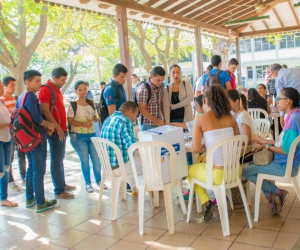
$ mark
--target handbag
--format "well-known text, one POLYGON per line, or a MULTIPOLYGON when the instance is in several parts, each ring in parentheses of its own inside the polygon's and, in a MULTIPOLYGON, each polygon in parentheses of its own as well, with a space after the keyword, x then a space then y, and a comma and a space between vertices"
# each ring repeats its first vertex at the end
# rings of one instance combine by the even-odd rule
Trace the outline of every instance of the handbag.
POLYGON ((255 165, 262 166, 267 165, 271 162, 272 162, 274 157, 274 153, 271 151, 264 148, 264 149, 258 152, 254 153, 253 157, 253 161, 255 165))

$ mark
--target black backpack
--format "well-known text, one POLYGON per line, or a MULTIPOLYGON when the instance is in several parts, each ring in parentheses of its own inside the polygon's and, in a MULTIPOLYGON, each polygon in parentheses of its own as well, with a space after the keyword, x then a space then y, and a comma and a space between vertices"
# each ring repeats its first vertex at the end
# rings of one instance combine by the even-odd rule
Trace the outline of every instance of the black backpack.
POLYGON ((213 76, 210 71, 211 70, 207 70, 207 77, 204 88, 204 93, 207 92, 212 84, 220 84, 221 86, 221 82, 219 77, 218 76, 221 72, 221 70, 218 70, 213 76))
POLYGON ((120 98, 120 92, 119 90, 114 84, 110 83, 105 86, 101 93, 100 100, 99 112, 100 118, 102 124, 109 115, 108 109, 105 101, 104 94, 105 88, 108 86, 112 86, 116 91, 116 103, 120 98))
MULTIPOLYGON (((147 81, 143 81, 139 83, 141 84, 136 88, 134 99, 134 101, 138 106, 137 95, 136 97, 137 88, 139 88, 143 85, 145 85, 147 89, 148 93, 147 104, 148 104, 152 96, 151 88, 147 81)), ((143 123, 144 117, 143 115, 141 118, 141 122, 143 123)), ((140 115, 140 112, 137 114, 140 115)))

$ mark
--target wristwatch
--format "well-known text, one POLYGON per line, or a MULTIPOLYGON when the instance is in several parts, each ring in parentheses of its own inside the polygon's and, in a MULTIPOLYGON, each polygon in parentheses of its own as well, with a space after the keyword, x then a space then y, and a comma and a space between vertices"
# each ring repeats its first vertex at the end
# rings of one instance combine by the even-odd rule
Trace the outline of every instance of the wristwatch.
POLYGON ((270 145, 266 144, 265 147, 268 151, 270 146, 270 145))

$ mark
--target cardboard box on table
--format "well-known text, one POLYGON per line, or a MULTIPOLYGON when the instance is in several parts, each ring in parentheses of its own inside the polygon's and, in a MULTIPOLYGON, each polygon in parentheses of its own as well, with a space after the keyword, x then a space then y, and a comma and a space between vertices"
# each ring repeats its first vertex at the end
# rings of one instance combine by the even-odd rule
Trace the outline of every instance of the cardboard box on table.
MULTIPOLYGON (((175 166, 175 175, 176 179, 180 179, 188 175, 188 171, 185 146, 183 129, 181 128, 168 125, 141 132, 138 133, 139 140, 140 142, 151 141, 161 141, 166 142, 170 144, 174 147, 176 153, 175 166)), ((162 150, 161 155, 162 164, 161 164, 163 183, 170 183, 169 159, 168 150, 162 150)))

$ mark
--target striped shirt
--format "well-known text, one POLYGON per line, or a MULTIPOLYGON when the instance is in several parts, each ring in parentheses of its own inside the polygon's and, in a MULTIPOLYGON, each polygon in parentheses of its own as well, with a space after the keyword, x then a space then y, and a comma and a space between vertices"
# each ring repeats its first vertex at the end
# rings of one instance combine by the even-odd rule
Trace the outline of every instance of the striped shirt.
MULTIPOLYGON (((102 126, 101 133, 100 137, 108 140, 112 142, 117 145, 117 146, 121 151, 123 157, 124 163, 129 161, 128 151, 127 151, 130 146, 137 141, 134 136, 133 130, 133 126, 131 121, 119 111, 115 111, 114 114, 106 118, 102 126)), ((110 160, 111 166, 112 167, 119 165, 116 155, 114 151, 111 147, 107 147, 110 160)))
POLYGON ((11 97, 3 96, 1 98, 4 103, 10 114, 16 109, 16 100, 14 96, 11 97))

